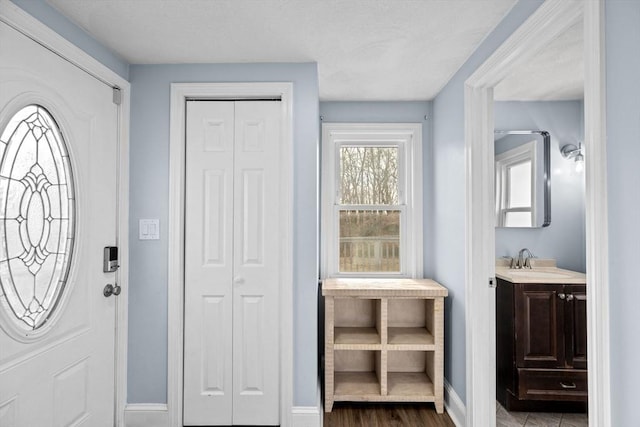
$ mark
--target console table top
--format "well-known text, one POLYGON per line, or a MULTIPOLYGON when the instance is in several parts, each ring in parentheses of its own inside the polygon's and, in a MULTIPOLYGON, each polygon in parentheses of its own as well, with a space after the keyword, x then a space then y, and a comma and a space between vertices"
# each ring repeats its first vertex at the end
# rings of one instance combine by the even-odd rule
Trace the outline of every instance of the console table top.
POLYGON ((431 279, 387 278, 332 278, 323 280, 322 293, 325 296, 341 296, 345 297, 349 296, 366 297, 446 297, 448 294, 448 289, 431 279))

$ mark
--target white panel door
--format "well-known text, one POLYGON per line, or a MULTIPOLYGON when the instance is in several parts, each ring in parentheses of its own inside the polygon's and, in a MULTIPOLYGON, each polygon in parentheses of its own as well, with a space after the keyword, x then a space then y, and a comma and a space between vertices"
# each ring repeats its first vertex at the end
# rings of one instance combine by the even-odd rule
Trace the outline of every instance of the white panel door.
POLYGON ((187 103, 185 232, 184 425, 279 425, 279 271, 280 249, 278 218, 280 199, 279 170, 281 127, 281 104, 275 101, 193 101, 187 103))
POLYGON ((185 222, 185 283, 184 338, 184 393, 183 397, 184 425, 208 425, 212 419, 219 424, 232 425, 232 334, 233 210, 234 102, 187 102, 185 222))
POLYGON ((0 146, 2 154, 0 165, 0 203, 2 214, 0 272, 0 426, 5 427, 81 426, 114 426, 114 353, 116 297, 105 298, 102 290, 107 283, 115 284, 115 273, 102 273, 103 246, 115 244, 116 220, 117 106, 113 104, 110 88, 13 29, 0 22, 0 146), (35 115, 20 121, 22 128, 10 134, 2 132, 19 122, 10 120, 18 111, 28 111, 38 108, 35 115), (56 127, 60 128, 64 145, 56 146, 54 136, 56 127), (58 282, 66 277, 66 283, 59 294, 53 292, 58 282), (63 254, 65 248, 72 248, 70 261, 63 254), (65 164, 70 164, 71 176, 65 176, 65 164))
POLYGON ((280 197, 279 160, 281 125, 281 103, 272 101, 242 101, 235 104, 234 241, 233 316, 233 382, 234 386, 233 411, 233 423, 239 425, 279 425, 279 279, 281 246, 279 228, 280 197))

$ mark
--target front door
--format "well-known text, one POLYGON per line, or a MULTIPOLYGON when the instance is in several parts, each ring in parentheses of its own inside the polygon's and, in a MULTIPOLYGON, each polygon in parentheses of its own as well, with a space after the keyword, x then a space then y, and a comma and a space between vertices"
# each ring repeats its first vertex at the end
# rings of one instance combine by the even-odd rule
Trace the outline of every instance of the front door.
POLYGON ((115 312, 117 297, 102 294, 106 284, 116 285, 117 273, 103 273, 103 247, 116 245, 116 208, 118 107, 114 103, 111 88, 0 21, 0 423, 1 427, 80 426, 114 426, 114 386, 115 312))

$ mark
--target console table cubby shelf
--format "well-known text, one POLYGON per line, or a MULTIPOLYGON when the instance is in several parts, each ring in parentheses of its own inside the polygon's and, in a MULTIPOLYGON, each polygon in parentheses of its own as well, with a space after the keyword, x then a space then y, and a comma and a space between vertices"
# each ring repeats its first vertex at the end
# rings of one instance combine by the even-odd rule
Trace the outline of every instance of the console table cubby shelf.
POLYGON ((324 280, 322 290, 325 302, 325 412, 331 412, 334 401, 384 402, 434 402, 438 414, 443 412, 444 297, 449 293, 446 288, 431 279, 360 279, 342 278, 324 280))

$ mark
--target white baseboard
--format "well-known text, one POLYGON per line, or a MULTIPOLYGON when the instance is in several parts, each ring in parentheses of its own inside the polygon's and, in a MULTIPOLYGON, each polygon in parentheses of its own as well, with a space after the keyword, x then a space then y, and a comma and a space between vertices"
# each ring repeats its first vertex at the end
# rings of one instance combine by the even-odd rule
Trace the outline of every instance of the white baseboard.
POLYGON ((125 414, 124 418, 125 422, 125 427, 169 427, 169 417, 167 404, 127 404, 125 408, 125 414))
POLYGON ((317 391, 317 406, 312 406, 304 407, 300 406, 292 408, 292 427, 322 427, 324 414, 323 409, 320 378, 318 378, 317 391))
POLYGON ((318 407, 292 407, 292 427, 322 427, 321 412, 318 407))
MULTIPOLYGON (((169 427, 168 409, 166 404, 128 404, 125 408, 125 427, 169 427)), ((292 427, 322 427, 322 414, 319 407, 300 407, 292 407, 292 427)))
POLYGON ((465 427, 466 409, 465 405, 455 391, 451 385, 444 379, 444 405, 449 416, 457 427, 465 427))
MULTIPOLYGON (((124 427, 169 427, 169 422, 168 409, 166 404, 127 404, 125 408, 124 423, 124 427)), ((322 427, 322 416, 321 405, 319 402, 319 406, 304 407, 300 406, 292 408, 292 427, 322 427)))

